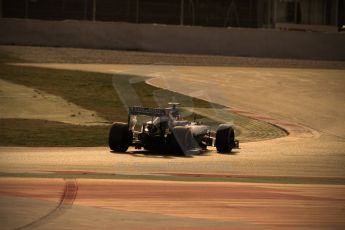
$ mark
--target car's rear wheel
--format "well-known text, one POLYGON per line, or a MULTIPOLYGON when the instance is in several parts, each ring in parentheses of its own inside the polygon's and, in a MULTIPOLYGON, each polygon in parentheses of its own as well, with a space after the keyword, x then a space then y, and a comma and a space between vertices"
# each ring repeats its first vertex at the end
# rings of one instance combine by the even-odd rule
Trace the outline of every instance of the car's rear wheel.
POLYGON ((216 133, 216 139, 215 144, 216 148, 219 153, 230 153, 235 144, 235 135, 234 130, 231 126, 226 124, 223 124, 219 126, 216 133))
POLYGON ((130 144, 133 137, 132 136, 132 132, 128 130, 128 125, 125 123, 122 123, 116 122, 112 124, 109 134, 109 146, 111 150, 119 152, 126 152, 130 144))

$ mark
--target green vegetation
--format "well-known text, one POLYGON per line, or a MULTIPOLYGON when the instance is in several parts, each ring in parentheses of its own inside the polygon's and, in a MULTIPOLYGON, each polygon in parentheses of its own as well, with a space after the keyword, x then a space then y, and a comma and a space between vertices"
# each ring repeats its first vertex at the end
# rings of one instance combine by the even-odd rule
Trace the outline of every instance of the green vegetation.
MULTIPOLYGON (((89 110, 95 111, 102 117, 109 121, 109 125, 112 121, 127 121, 127 111, 118 94, 116 89, 121 89, 127 98, 132 98, 131 91, 139 98, 141 105, 149 107, 157 107, 160 105, 166 105, 170 101, 178 101, 184 106, 206 108, 221 106, 166 90, 162 90, 147 84, 142 80, 134 83, 130 83, 130 79, 134 76, 122 75, 117 75, 65 70, 57 70, 41 68, 8 65, 9 62, 24 62, 4 53, 0 53, 0 78, 4 80, 34 88, 47 93, 59 96, 70 102, 89 110)), ((0 145, 5 146, 103 146, 107 144, 107 139, 109 126, 84 126, 72 125, 56 122, 50 122, 38 120, 14 119, 2 119, 0 122, 0 145)))

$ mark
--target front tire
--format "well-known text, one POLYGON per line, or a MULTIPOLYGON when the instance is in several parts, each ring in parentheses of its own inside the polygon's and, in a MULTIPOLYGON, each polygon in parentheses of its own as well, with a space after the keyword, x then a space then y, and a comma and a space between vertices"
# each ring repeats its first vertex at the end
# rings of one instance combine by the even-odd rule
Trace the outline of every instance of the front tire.
POLYGON ((231 126, 226 124, 223 124, 219 126, 216 133, 216 139, 215 144, 216 148, 219 153, 230 153, 233 147, 235 147, 235 135, 234 130, 231 126))
POLYGON ((125 123, 116 122, 112 124, 109 134, 109 141, 108 141, 110 149, 114 151, 121 152, 126 152, 131 142, 132 137, 131 133, 132 132, 128 130, 128 125, 125 123))

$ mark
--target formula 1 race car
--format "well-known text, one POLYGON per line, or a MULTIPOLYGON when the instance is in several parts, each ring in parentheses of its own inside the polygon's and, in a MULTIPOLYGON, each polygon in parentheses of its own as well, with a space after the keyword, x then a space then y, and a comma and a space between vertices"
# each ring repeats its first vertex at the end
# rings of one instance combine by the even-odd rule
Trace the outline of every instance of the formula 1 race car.
POLYGON ((179 110, 177 107, 178 103, 169 103, 170 108, 156 108, 134 107, 129 107, 128 123, 124 123, 116 122, 112 124, 109 135, 109 146, 111 150, 119 152, 126 152, 129 146, 133 146, 137 149, 143 148, 150 151, 157 151, 169 153, 180 153, 188 156, 199 153, 207 149, 207 146, 215 146, 218 152, 223 153, 230 153, 233 148, 239 148, 239 143, 235 138, 234 129, 228 124, 220 124, 216 132, 215 138, 211 136, 211 131, 209 126, 203 125, 195 121, 192 122, 180 119, 179 110), (140 116, 141 120, 140 131, 135 129, 140 116))

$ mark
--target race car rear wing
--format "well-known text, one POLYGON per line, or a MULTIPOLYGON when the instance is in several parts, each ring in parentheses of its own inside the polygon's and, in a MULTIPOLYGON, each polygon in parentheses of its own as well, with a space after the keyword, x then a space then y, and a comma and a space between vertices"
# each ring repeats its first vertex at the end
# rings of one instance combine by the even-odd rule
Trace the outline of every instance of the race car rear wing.
POLYGON ((158 117, 167 116, 169 112, 169 109, 157 108, 150 108, 135 106, 131 107, 129 107, 129 115, 142 115, 158 117))

